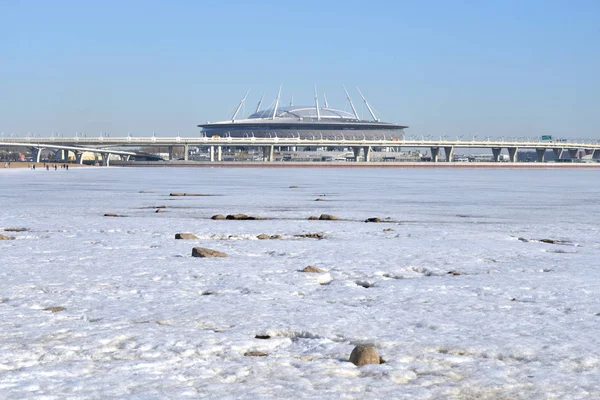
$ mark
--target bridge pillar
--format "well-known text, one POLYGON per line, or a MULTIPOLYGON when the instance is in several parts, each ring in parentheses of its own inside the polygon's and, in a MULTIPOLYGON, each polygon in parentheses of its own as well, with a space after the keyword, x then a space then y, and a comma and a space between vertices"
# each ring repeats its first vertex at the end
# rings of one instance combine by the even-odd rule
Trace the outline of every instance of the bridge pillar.
POLYGON ((364 160, 365 162, 369 162, 370 160, 371 146, 366 146, 364 147, 363 148, 364 160))
POLYGON ((578 149, 576 148, 574 149, 568 149, 569 155, 570 158, 573 159, 577 158, 578 149))
POLYGON ((600 157, 600 149, 595 149, 597 150, 593 150, 592 157, 592 159, 599 159, 600 157))
POLYGON ((214 146, 209 146, 209 149, 210 161, 213 162, 215 161, 215 151, 214 146))
POLYGON ((446 158, 446 162, 452 162, 452 160, 454 153, 454 149, 451 145, 450 147, 444 147, 445 156, 446 158))
POLYGON ((78 164, 83 164, 83 152, 81 152, 75 151, 75 162, 78 164))
POLYGON ((186 144, 184 146, 184 161, 188 161, 189 159, 189 154, 188 156, 189 150, 189 146, 190 145, 186 144))
POLYGON ((493 161, 495 162, 499 162, 500 158, 501 150, 503 149, 499 148, 492 148, 493 157, 493 161))
POLYGON ((439 147, 432 147, 430 148, 431 152, 431 158, 433 162, 438 162, 439 158, 439 147))
POLYGON ((274 160, 274 145, 269 145, 271 146, 264 146, 263 149, 263 161, 266 162, 273 162, 274 160))
POLYGON ((41 157, 41 155, 43 148, 31 148, 32 156, 35 162, 40 163, 41 157))
POLYGON ((509 147, 508 149, 510 162, 517 162, 518 160, 518 148, 516 147, 509 147))
POLYGON ((546 149, 538 149, 540 148, 536 149, 537 159, 538 162, 544 162, 545 160, 545 155, 546 149))
POLYGON ((173 160, 174 156, 173 146, 168 146, 168 160, 171 161, 173 160))
POLYGON ((352 147, 353 154, 354 156, 354 160, 355 162, 359 162, 360 156, 360 152, 361 148, 359 147, 352 147))
POLYGON ((120 159, 123 161, 129 161, 130 159, 130 155, 120 155, 120 159))
POLYGON ((222 160, 222 146, 217 146, 217 161, 221 162, 222 160))
POLYGON ((553 151, 555 155, 556 159, 561 159, 564 151, 564 148, 554 148, 553 151))
POLYGON ((102 166, 106 166, 108 167, 110 163, 109 160, 109 153, 102 152, 101 154, 100 152, 102 159, 102 166))

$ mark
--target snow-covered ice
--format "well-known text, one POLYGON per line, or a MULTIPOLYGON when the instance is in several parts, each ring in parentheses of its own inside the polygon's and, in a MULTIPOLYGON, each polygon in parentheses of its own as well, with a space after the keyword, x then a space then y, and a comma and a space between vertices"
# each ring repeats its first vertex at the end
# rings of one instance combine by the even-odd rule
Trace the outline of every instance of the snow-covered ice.
POLYGON ((67 171, 0 170, 0 232, 16 239, 0 242, 0 398, 246 398, 575 399, 600 397, 600 237, 600 171, 338 169, 74 168, 67 171), (373 343, 386 363, 357 367, 347 361, 354 345, 373 343), (197 245, 229 253, 229 258, 193 259, 190 250, 197 245), (211 215, 242 213, 266 218, 253 221, 213 221, 211 215), (310 221, 307 217, 324 213, 340 217, 341 221, 310 221), (174 240, 174 234, 191 231, 200 240, 174 240), (170 192, 213 194, 205 197, 171 197, 170 192), (308 264, 323 269, 324 273, 300 273, 308 264), (324 233, 324 239, 299 238, 302 233, 324 233), (260 233, 281 235, 281 239, 257 240, 260 233), (243 355, 251 351, 267 353, 263 358, 243 355), (381 217, 382 223, 364 223, 368 217, 381 217), (1 231, 8 228, 26 228, 21 232, 1 231), (166 206, 163 213, 154 213, 157 206, 166 206), (107 212, 126 217, 104 217, 107 212), (65 307, 54 313, 49 307, 65 307))

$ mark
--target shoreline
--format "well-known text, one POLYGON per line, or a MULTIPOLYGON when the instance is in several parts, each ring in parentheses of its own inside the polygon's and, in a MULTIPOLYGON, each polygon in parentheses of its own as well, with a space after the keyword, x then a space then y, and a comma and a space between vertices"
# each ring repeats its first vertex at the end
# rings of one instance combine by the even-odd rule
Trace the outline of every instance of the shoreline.
POLYGON ((45 169, 45 165, 49 165, 53 169, 55 164, 59 170, 63 165, 67 165, 71 168, 94 167, 93 165, 81 164, 72 163, 54 162, 38 162, 40 163, 35 162, 17 161, 11 161, 9 166, 5 168, 5 163, 9 162, 0 162, 0 169, 16 169, 31 168, 32 165, 35 165, 36 169, 45 169))
POLYGON ((600 170, 600 163, 532 163, 524 162, 518 163, 496 162, 453 162, 449 163, 445 162, 434 163, 430 162, 358 162, 292 162, 241 162, 233 161, 222 162, 166 161, 149 162, 121 161, 113 161, 110 166, 118 167, 183 168, 187 167, 206 168, 345 168, 388 168, 411 169, 514 169, 549 169, 556 170, 569 169, 592 170, 600 170))

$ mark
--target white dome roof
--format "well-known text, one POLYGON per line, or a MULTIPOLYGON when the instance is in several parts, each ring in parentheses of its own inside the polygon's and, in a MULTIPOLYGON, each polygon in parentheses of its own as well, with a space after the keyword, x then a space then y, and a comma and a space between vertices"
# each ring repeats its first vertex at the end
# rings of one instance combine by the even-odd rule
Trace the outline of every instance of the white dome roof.
MULTIPOLYGON (((315 106, 284 106, 277 109, 276 119, 280 118, 301 119, 317 119, 317 114, 315 106)), ((347 120, 356 120, 355 116, 348 112, 331 108, 319 107, 320 119, 347 120)), ((259 111, 249 116, 248 119, 272 118, 273 112, 273 108, 259 111)))

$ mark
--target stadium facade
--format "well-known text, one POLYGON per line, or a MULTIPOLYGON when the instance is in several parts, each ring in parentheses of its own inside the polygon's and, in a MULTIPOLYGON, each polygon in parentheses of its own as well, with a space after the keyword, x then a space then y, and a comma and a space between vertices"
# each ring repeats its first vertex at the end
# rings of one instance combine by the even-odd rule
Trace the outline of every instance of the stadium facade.
POLYGON ((297 137, 307 139, 402 139, 404 135, 404 130, 407 126, 381 121, 377 118, 366 98, 359 92, 372 119, 366 120, 360 119, 350 96, 344 87, 345 94, 352 112, 345 111, 330 107, 325 97, 323 106, 319 106, 319 100, 315 90, 315 104, 311 106, 293 106, 293 99, 288 106, 279 106, 281 91, 281 87, 273 107, 261 109, 262 96, 254 113, 243 119, 237 119, 238 114, 247 99, 247 92, 236 108, 230 120, 198 125, 202 130, 202 134, 208 137, 216 136, 223 137, 255 137, 259 138, 280 137, 297 137))

